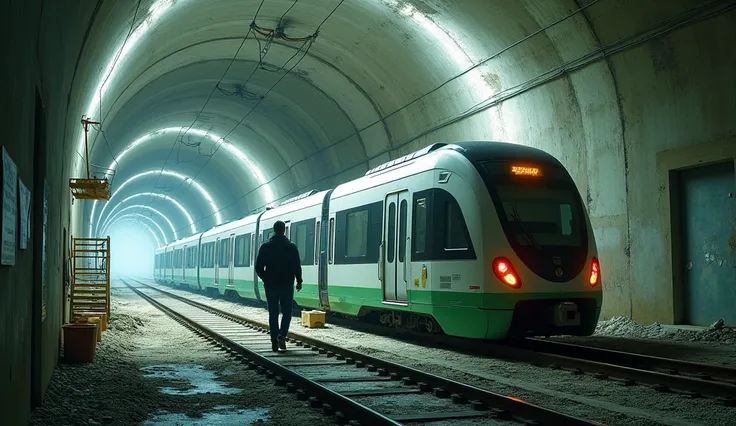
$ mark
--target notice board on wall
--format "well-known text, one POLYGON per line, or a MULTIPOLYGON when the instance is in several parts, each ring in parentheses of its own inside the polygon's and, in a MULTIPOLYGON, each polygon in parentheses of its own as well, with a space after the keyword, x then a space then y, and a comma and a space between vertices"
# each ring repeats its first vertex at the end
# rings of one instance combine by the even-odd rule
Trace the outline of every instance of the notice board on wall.
POLYGON ((5 147, 2 147, 2 215, 1 224, 2 228, 0 240, 0 265, 7 265, 11 266, 15 265, 17 233, 17 207, 18 203, 17 196, 18 191, 17 186, 17 167, 6 151, 5 147))
POLYGON ((24 185, 20 179, 18 179, 18 184, 20 204, 20 228, 19 232, 20 236, 20 241, 19 245, 20 249, 24 250, 28 248, 28 243, 30 236, 30 213, 31 193, 29 189, 24 185))

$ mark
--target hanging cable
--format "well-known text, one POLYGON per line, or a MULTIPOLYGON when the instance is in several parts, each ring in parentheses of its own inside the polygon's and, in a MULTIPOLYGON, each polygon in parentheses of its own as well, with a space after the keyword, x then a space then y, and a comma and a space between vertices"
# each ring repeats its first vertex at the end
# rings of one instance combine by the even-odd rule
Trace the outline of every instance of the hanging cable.
MULTIPOLYGON (((163 171, 177 144, 180 143, 179 139, 184 137, 188 131, 192 128, 201 115, 217 89, 219 85, 224 79, 234 62, 252 31, 250 27, 225 70, 217 83, 211 91, 204 104, 184 133, 180 130, 176 137, 162 166, 157 175, 154 188, 157 186, 163 171)), ((253 21, 256 19, 265 1, 266 0, 261 0, 260 4, 255 13, 253 21)), ((149 195, 145 205, 149 204, 155 196, 153 195, 149 195)))
MULTIPOLYGON (((730 0, 714 0, 704 5, 697 6, 673 17, 668 18, 653 25, 595 50, 567 63, 575 66, 567 66, 563 65, 504 91, 510 91, 516 87, 516 92, 494 102, 489 106, 484 101, 461 114, 422 132, 411 136, 405 140, 388 148, 376 153, 367 159, 361 159, 345 167, 341 171, 319 179, 275 200, 275 202, 288 198, 295 194, 304 192, 306 188, 315 186, 320 183, 336 177, 353 168, 374 160, 389 152, 403 147, 420 138, 479 112, 483 109, 487 109, 503 101, 547 82, 550 78, 539 78, 548 74, 558 75, 560 70, 575 71, 611 55, 621 52, 673 31, 686 25, 698 22, 736 9, 736 1, 730 0), (712 7, 721 2, 720 8, 709 11, 712 7), (528 85, 532 82, 536 82, 536 86, 528 85), (597 55, 601 50, 605 54, 597 55), (519 87, 524 90, 518 92, 519 87)), ((202 221, 217 213, 229 209, 264 186, 272 183, 288 173, 302 163, 341 143, 346 141, 356 133, 322 148, 293 164, 267 181, 244 193, 229 204, 196 220, 195 223, 202 221)), ((263 204, 251 210, 261 210, 269 204, 263 204)), ((362 131, 371 126, 371 124, 358 131, 362 131)))

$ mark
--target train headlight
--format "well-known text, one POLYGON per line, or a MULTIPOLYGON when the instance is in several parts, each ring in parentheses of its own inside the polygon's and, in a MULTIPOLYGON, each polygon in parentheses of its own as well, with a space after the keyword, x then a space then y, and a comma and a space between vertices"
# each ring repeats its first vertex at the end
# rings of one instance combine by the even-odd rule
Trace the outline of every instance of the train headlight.
POLYGON ((510 260, 502 257, 496 257, 493 262, 493 269, 494 273, 500 281, 513 288, 519 288, 521 285, 521 281, 510 260))
POLYGON ((591 287, 595 287, 600 281, 600 265, 596 256, 592 258, 589 282, 591 287))

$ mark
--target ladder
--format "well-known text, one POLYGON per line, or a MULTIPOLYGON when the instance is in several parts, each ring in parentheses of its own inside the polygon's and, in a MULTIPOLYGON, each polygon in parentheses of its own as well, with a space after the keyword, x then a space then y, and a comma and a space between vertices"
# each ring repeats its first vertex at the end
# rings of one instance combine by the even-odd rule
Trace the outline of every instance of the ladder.
POLYGON ((109 236, 105 238, 72 238, 71 258, 72 276, 70 312, 72 319, 78 316, 103 315, 110 316, 110 240, 109 236))

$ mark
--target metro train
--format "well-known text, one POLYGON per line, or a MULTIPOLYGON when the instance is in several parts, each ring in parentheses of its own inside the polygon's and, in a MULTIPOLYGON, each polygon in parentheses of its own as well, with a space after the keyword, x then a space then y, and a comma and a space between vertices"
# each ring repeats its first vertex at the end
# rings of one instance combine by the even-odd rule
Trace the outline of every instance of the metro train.
POLYGON ((390 326, 473 339, 503 339, 516 336, 592 334, 599 318, 602 301, 602 279, 594 234, 580 194, 567 170, 555 157, 539 149, 502 142, 437 143, 369 170, 364 176, 328 190, 312 191, 256 213, 156 249, 153 274, 158 282, 266 302, 264 288, 254 269, 257 248, 273 235, 272 225, 279 219, 287 224, 286 235, 298 246, 303 273, 303 289, 293 297, 301 309, 315 309, 390 326))

